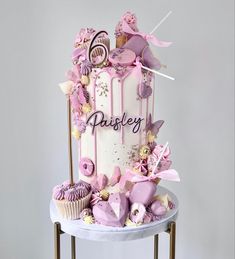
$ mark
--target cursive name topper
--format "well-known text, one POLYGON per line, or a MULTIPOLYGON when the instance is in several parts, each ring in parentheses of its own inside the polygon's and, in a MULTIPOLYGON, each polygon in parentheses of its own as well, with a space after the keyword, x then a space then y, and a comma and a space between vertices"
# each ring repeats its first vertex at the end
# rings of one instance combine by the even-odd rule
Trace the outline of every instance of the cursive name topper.
POLYGON ((140 129, 141 125, 141 123, 144 119, 140 117, 128 117, 126 112, 124 112, 122 116, 118 117, 114 117, 106 118, 103 112, 101 111, 94 111, 87 119, 86 124, 92 127, 92 134, 94 134, 95 129, 97 126, 104 127, 111 127, 114 129, 113 130, 117 131, 121 129, 121 127, 127 126, 132 126, 132 131, 133 133, 137 133, 140 129))

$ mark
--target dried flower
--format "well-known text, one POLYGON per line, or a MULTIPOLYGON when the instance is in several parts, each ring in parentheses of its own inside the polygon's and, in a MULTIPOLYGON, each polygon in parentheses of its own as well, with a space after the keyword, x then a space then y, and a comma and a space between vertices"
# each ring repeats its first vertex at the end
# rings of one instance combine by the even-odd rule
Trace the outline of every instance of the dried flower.
POLYGON ((80 139, 81 135, 80 131, 75 127, 74 127, 72 131, 72 135, 76 140, 80 139))
POLYGON ((102 199, 103 200, 107 201, 109 197, 109 192, 105 189, 104 189, 100 191, 100 196, 102 199))
POLYGON ((153 133, 149 130, 147 133, 147 139, 148 143, 153 143, 155 139, 156 138, 154 134, 151 134, 153 133))
POLYGON ((87 113, 91 112, 91 105, 88 103, 86 103, 82 105, 82 109, 83 113, 87 114, 87 113))
POLYGON ((91 216, 85 216, 83 219, 84 223, 87 224, 94 224, 95 221, 93 216, 89 215, 91 216))

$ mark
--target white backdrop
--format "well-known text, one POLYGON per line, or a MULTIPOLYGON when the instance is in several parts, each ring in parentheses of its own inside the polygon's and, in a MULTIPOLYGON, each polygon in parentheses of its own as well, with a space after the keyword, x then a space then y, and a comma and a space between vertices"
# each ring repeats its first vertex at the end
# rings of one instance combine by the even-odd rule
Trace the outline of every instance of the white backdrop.
MULTIPOLYGON (((169 141, 173 152, 174 166, 183 178, 181 184, 162 183, 176 193, 180 201, 180 214, 177 226, 177 259, 232 259, 234 239, 234 165, 233 161, 234 119, 233 104, 234 100, 233 79, 234 60, 233 37, 233 0, 199 0, 195 1, 181 0, 175 1, 165 0, 93 1, 63 0, 0 1, 0 60, 1 122, 0 205, 0 259, 48 259, 53 257, 53 227, 50 221, 48 208, 52 187, 67 178, 66 109, 65 99, 57 86, 64 78, 64 73, 70 66, 70 58, 74 37, 81 27, 88 26, 107 30, 111 34, 120 16, 127 10, 135 12, 138 16, 140 30, 147 32, 171 9, 174 14, 156 31, 159 38, 173 41, 174 45, 167 49, 154 49, 163 63, 168 65, 167 73, 176 77, 176 82, 157 77, 157 119, 165 119, 166 123, 161 131, 159 141, 169 141)), ((152 238, 139 241, 107 244, 80 240, 78 244, 78 258, 126 259, 131 258, 152 258, 152 238)), ((162 259, 167 258, 167 235, 162 233, 160 252, 162 259)), ((62 237, 63 258, 68 258, 69 242, 68 237, 62 237)))

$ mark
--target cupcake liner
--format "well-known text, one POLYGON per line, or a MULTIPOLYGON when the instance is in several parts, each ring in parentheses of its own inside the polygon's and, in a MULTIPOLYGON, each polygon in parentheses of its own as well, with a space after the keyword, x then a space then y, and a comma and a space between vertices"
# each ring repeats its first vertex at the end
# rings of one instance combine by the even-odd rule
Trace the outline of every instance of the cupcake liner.
POLYGON ((53 199, 57 208, 58 211, 61 216, 66 219, 71 220, 79 219, 80 218, 80 214, 82 211, 84 209, 89 206, 89 204, 91 197, 92 192, 91 191, 88 195, 81 199, 77 201, 72 201, 72 202, 64 200, 57 200, 53 199))

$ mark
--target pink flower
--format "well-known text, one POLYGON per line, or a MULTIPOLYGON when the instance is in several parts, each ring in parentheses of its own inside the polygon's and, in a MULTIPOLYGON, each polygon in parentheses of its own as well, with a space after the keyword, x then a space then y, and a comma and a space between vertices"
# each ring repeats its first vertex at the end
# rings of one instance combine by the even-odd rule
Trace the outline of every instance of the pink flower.
POLYGON ((126 21, 128 24, 136 25, 137 21, 137 19, 134 13, 133 15, 132 13, 128 11, 129 12, 127 12, 122 16, 122 20, 126 21))
POLYGON ((124 21, 130 26, 132 30, 137 31, 138 31, 137 24, 137 20, 135 14, 133 14, 130 12, 126 12, 122 17, 120 21, 118 23, 115 29, 115 34, 116 36, 120 36, 120 35, 124 34, 122 27, 123 21, 124 21))

